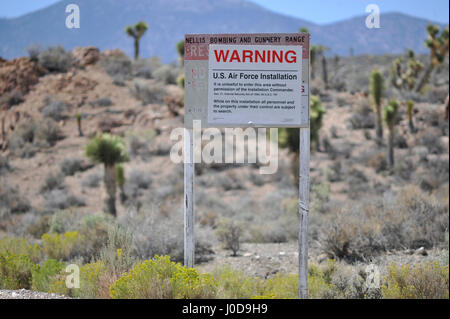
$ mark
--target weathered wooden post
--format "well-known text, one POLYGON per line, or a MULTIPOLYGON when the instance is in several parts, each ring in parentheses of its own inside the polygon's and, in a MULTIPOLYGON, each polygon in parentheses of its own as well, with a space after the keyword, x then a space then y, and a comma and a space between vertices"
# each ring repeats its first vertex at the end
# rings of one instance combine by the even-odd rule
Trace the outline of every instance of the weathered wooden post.
POLYGON ((195 168, 193 146, 193 134, 192 129, 184 129, 184 264, 188 267, 193 267, 195 258, 194 220, 194 182, 195 168))
MULTIPOLYGON (((308 217, 309 213, 310 173, 310 120, 309 122, 310 102, 309 86, 310 80, 310 59, 309 61, 310 51, 308 57, 308 62, 306 66, 307 72, 306 78, 308 85, 307 100, 308 122, 308 127, 300 128, 299 149, 300 154, 299 157, 299 232, 298 238, 299 242, 299 274, 298 282, 299 280, 298 294, 300 299, 308 299, 308 217)), ((310 34, 308 32, 308 44, 310 34)))
POLYGON ((310 145, 310 128, 300 128, 300 143, 299 147, 300 151, 299 162, 299 234, 298 238, 299 242, 299 288, 298 292, 300 300, 308 298, 308 224, 309 202, 309 184, 310 186, 309 177, 310 145))

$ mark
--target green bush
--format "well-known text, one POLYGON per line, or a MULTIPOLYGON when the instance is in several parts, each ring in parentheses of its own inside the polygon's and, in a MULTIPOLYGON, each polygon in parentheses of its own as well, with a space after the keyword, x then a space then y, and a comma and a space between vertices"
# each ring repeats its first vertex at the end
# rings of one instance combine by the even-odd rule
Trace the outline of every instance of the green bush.
POLYGON ((37 244, 31 245, 26 239, 22 238, 14 237, 9 237, 5 236, 0 239, 0 254, 13 255, 21 255, 28 256, 32 262, 37 263, 41 261, 43 257, 43 251, 41 247, 37 244))
POLYGON ((224 266, 226 267, 216 268, 212 273, 213 278, 217 281, 218 285, 218 298, 229 299, 247 299, 253 296, 262 294, 264 280, 260 279, 261 278, 247 276, 243 273, 235 270, 228 266, 224 266))
MULTIPOLYGON (((325 266, 319 267, 315 265, 310 265, 308 268, 308 298, 314 299, 323 298, 332 298, 333 294, 334 285, 331 283, 332 277, 337 268, 335 260, 329 260, 325 266)), ((253 296, 254 299, 298 299, 298 274, 277 274, 277 275, 267 280, 264 284, 263 293, 260 295, 253 296)))
POLYGON ((55 277, 59 275, 65 267, 65 263, 58 261, 54 259, 47 259, 41 266, 37 265, 33 271, 32 276, 32 289, 35 290, 45 292, 50 292, 50 286, 53 281, 55 277))
POLYGON ((449 265, 442 266, 435 262, 434 263, 428 262, 422 265, 417 265, 413 266, 409 265, 404 265, 400 266, 392 265, 388 268, 388 274, 385 278, 385 283, 382 287, 382 292, 384 297, 390 299, 449 299, 449 265))
POLYGON ((127 273, 117 280, 110 288, 110 294, 113 299, 142 298, 158 299, 167 298, 171 299, 212 298, 216 296, 217 290, 217 283, 210 275, 204 274, 199 274, 195 269, 182 266, 181 264, 172 262, 168 256, 156 256, 151 260, 147 260, 137 265, 127 273))
POLYGON ((31 205, 27 198, 23 197, 18 188, 9 187, 8 185, 2 186, 1 184, 0 189, 0 213, 7 215, 11 214, 15 214, 26 213, 31 209, 31 205))
POLYGON ((78 233, 79 232, 73 231, 75 232, 67 232, 62 235, 58 233, 50 234, 47 233, 42 236, 42 243, 43 249, 46 255, 50 258, 58 260, 68 260, 78 255, 83 247, 85 238, 78 233))
POLYGON ((0 253, 0 289, 15 290, 25 288, 23 289, 28 289, 31 287, 32 279, 32 273, 36 267, 29 257, 25 255, 20 255, 5 253, 0 253))
POLYGON ((66 72, 72 66, 73 62, 73 57, 71 52, 66 52, 62 46, 56 47, 51 47, 39 53, 37 56, 38 63, 44 67, 51 72, 66 72))
POLYGON ((233 256, 237 256, 237 254, 240 249, 240 242, 243 231, 243 227, 242 224, 231 219, 223 219, 218 223, 217 230, 217 236, 223 247, 223 248, 231 250, 233 252, 233 256))

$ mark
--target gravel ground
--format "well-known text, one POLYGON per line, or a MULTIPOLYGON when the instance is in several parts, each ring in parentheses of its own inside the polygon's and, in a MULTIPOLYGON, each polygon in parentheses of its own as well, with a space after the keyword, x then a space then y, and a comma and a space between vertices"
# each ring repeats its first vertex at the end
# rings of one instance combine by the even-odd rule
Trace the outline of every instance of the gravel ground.
POLYGON ((21 290, 0 290, 0 299, 71 299, 71 298, 54 294, 54 293, 49 294, 49 293, 38 292, 36 291, 32 291, 24 289, 19 289, 21 290))

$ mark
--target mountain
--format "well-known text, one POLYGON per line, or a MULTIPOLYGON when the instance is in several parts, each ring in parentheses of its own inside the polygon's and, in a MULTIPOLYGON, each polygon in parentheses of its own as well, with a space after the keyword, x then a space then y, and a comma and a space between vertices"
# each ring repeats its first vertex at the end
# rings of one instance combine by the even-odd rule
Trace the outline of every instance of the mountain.
POLYGON ((157 55, 166 63, 176 59, 175 43, 184 38, 184 33, 222 33, 297 32, 300 27, 308 27, 311 33, 313 43, 320 43, 330 48, 330 54, 348 55, 351 47, 355 54, 370 54, 399 53, 410 47, 418 52, 427 52, 423 43, 426 35, 425 27, 429 21, 397 13, 389 13, 381 15, 381 29, 366 29, 365 24, 366 15, 335 23, 324 25, 318 25, 308 21, 272 12, 247 0, 130 0, 125 2, 121 0, 63 0, 50 6, 17 18, 9 19, 0 19, 0 56, 8 59, 26 54, 26 48, 35 43, 43 47, 59 44, 69 49, 79 46, 87 46, 92 45, 103 49, 120 48, 131 56, 133 48, 132 41, 124 32, 125 26, 130 25, 142 20, 149 24, 149 29, 142 39, 141 46, 141 56, 146 57, 157 55), (76 3, 80 6, 81 29, 66 29, 65 24, 66 17, 65 8, 68 3, 76 3))

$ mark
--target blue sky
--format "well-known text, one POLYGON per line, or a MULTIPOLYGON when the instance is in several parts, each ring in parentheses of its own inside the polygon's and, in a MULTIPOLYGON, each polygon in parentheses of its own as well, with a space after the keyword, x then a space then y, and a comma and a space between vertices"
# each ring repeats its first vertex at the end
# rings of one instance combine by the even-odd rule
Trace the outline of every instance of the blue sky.
MULTIPOLYGON (((281 13, 297 17, 320 24, 333 22, 359 15, 364 15, 366 5, 372 3, 377 4, 380 8, 381 13, 396 11, 442 23, 448 23, 449 11, 449 5, 448 0, 249 0, 271 10, 281 13)), ((0 17, 15 17, 47 6, 59 0, 0 0, 0 17)))

